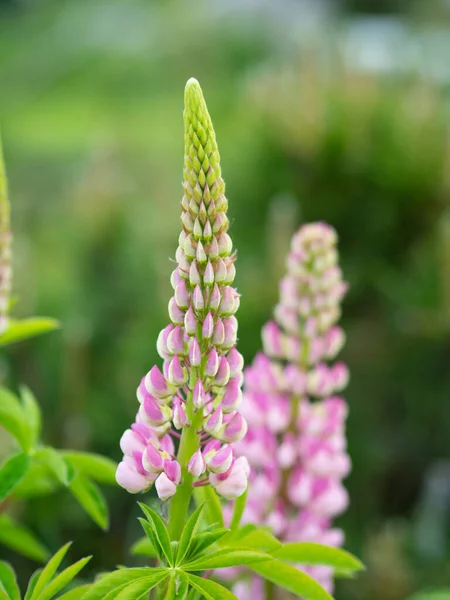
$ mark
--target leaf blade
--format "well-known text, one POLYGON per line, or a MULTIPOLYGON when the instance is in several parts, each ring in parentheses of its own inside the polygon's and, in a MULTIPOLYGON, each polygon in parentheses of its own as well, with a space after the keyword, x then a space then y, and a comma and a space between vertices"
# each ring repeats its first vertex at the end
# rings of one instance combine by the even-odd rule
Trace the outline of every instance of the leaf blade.
POLYGON ((4 499, 12 493, 14 489, 20 482, 26 474, 30 461, 30 459, 28 455, 22 452, 6 459, 0 466, 0 501, 4 499))
POLYGON ((299 596, 305 600, 333 600, 332 596, 327 592, 313 579, 304 573, 276 559, 272 559, 267 561, 250 564, 248 568, 272 583, 290 592, 299 596))
POLYGON ((117 485, 115 475, 117 466, 115 462, 108 458, 94 453, 75 451, 62 451, 61 454, 75 469, 92 480, 109 485, 117 485))
POLYGON ((153 526, 154 532, 156 536, 169 565, 173 566, 173 553, 168 532, 164 522, 158 513, 143 503, 139 503, 140 508, 144 513, 148 520, 153 526))
POLYGON ((310 542, 302 542, 298 543, 286 543, 280 549, 273 552, 273 556, 280 560, 301 564, 318 565, 324 565, 340 569, 351 571, 358 571, 364 569, 363 564, 358 559, 348 552, 341 549, 310 542))
POLYGON ((187 521, 185 526, 182 532, 178 548, 177 557, 177 565, 181 564, 183 560, 188 553, 192 545, 194 537, 198 528, 200 519, 205 506, 204 503, 197 508, 187 521))
POLYGON ((69 488, 71 492, 85 511, 102 530, 106 531, 109 526, 109 514, 106 502, 98 486, 88 479, 80 474, 78 474, 70 481, 69 488))
POLYGON ((242 565, 248 565, 260 561, 266 561, 272 557, 266 553, 247 549, 236 549, 223 549, 192 561, 190 561, 182 565, 185 571, 199 571, 237 566, 242 565))
POLYGON ((208 600, 239 600, 234 594, 221 585, 213 581, 190 574, 186 574, 190 585, 199 592, 208 600))
POLYGON ((20 600, 21 597, 15 573, 12 567, 8 563, 4 561, 0 561, 0 589, 6 593, 10 600, 20 600))
POLYGON ((89 556, 81 559, 64 570, 51 581, 37 597, 37 600, 50 600, 68 584, 84 567, 91 559, 93 557, 89 556))
POLYGON ((58 320, 44 317, 32 317, 18 320, 16 319, 10 319, 8 327, 0 336, 0 346, 4 346, 55 330, 60 327, 58 320))

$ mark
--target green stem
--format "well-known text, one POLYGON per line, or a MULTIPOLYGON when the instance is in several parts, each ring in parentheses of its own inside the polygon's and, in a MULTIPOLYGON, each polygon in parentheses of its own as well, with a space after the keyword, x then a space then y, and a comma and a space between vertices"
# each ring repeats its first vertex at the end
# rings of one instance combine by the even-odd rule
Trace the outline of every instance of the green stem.
POLYGON ((274 600, 274 585, 271 581, 265 580, 265 600, 274 600))
MULTIPOLYGON (((193 416, 191 426, 183 428, 177 459, 180 464, 182 471, 182 481, 171 501, 169 516, 168 528, 171 540, 179 540, 184 526, 189 505, 193 489, 192 483, 193 479, 187 468, 190 459, 199 447, 199 435, 197 432, 201 424, 202 414, 200 410, 193 416)), ((188 401, 187 413, 188 417, 192 406, 192 397, 188 401)))

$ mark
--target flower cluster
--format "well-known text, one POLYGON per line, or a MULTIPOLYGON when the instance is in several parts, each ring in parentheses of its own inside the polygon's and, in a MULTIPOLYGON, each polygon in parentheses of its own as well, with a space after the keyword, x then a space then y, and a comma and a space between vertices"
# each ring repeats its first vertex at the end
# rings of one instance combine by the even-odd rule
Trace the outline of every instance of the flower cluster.
MULTIPOLYGON (((264 353, 257 355, 251 367, 246 369, 243 411, 249 425, 248 433, 237 450, 247 457, 252 467, 245 520, 270 525, 277 536, 286 541, 310 541, 337 546, 343 543, 342 531, 331 528, 332 518, 344 511, 348 503, 348 495, 341 481, 350 471, 350 461, 346 451, 345 423, 347 412, 346 402, 337 394, 346 387, 349 375, 346 366, 342 362, 331 363, 345 343, 344 332, 336 324, 340 316, 340 303, 346 290, 338 263, 335 231, 324 223, 304 225, 294 237, 287 263, 288 273, 280 283, 280 300, 274 312, 275 320, 266 324, 262 333, 264 353)), ((298 566, 313 576, 329 591, 332 587, 332 569, 325 567, 304 567, 298 566)))
POLYGON ((7 193, 7 188, 6 175, 4 167, 1 146, 0 148, 0 334, 4 332, 8 326, 8 315, 10 304, 11 284, 12 278, 11 255, 11 240, 12 238, 10 228, 10 210, 7 193))
POLYGON ((235 276, 235 255, 228 232, 227 203, 214 131, 198 81, 192 79, 187 82, 185 94, 185 157, 181 223, 182 229, 176 254, 176 267, 170 278, 174 293, 168 308, 171 323, 161 331, 157 341, 157 350, 164 362, 162 371, 155 365, 141 381, 137 393, 140 406, 135 423, 122 435, 121 446, 124 457, 118 468, 117 477, 119 484, 131 492, 145 491, 154 483, 159 497, 164 500, 174 495, 183 477, 192 477, 194 486, 211 484, 225 498, 235 498, 246 490, 249 470, 246 458, 235 458, 231 444, 243 438, 247 430, 247 424, 238 409, 242 399, 243 359, 235 347, 238 327, 235 314, 239 306, 239 295, 232 286, 235 276), (184 443, 183 436, 187 430, 194 434, 189 437, 195 441, 192 454, 185 459, 180 457, 184 443), (176 459, 173 438, 179 437, 182 431, 179 452, 176 459))

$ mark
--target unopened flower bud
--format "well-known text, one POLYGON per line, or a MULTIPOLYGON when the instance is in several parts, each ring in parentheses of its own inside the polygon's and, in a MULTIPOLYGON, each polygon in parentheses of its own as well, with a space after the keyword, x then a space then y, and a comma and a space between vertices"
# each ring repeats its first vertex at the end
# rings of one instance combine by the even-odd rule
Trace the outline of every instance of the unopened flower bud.
POLYGON ((202 292, 202 291, 199 285, 196 285, 196 286, 193 293, 192 303, 193 305, 194 311, 198 312, 203 310, 204 308, 204 298, 202 292))
POLYGON ((216 434, 218 438, 225 442, 230 443, 238 441, 242 439, 245 435, 247 431, 247 424, 245 420, 240 413, 236 412, 229 421, 222 426, 220 433, 216 434))
POLYGON ((155 364, 145 377, 145 387, 147 391, 155 396, 160 399, 165 399, 169 397, 173 394, 175 390, 172 385, 168 383, 159 369, 155 364))
POLYGON ((169 306, 168 308, 169 312, 169 316, 173 324, 184 324, 184 313, 182 309, 178 306, 174 297, 173 296, 169 302, 169 306))
POLYGON ((206 465, 210 471, 217 474, 226 472, 231 467, 233 459, 233 453, 231 445, 223 445, 220 449, 216 451, 212 451, 205 455, 206 465))
POLYGON ((155 482, 155 487, 159 498, 163 501, 167 500, 171 497, 176 493, 177 487, 168 477, 163 471, 158 477, 155 482))
POLYGON ((205 460, 201 451, 197 450, 193 455, 190 460, 188 464, 188 472, 192 474, 194 478, 198 478, 205 473, 206 469, 206 465, 205 460))
POLYGON ((199 379, 195 385, 193 393, 193 403, 196 409, 202 408, 205 404, 206 400, 206 396, 203 384, 199 379))
POLYGON ((202 326, 202 337, 206 340, 208 340, 212 338, 214 330, 214 321, 213 317, 211 313, 208 313, 208 314, 205 319, 202 326))
POLYGON ((212 414, 208 416, 204 424, 204 428, 210 435, 215 436, 219 431, 222 425, 222 410, 219 406, 212 414))
POLYGON ((201 363, 201 353, 199 344, 198 339, 194 337, 191 341, 189 351, 189 359, 191 366, 198 367, 201 363))
POLYGON ((219 364, 219 360, 216 348, 214 346, 209 355, 205 367, 205 375, 208 377, 214 377, 218 370, 219 364))
POLYGON ((221 386, 221 387, 227 384, 229 380, 230 376, 230 369, 226 357, 222 356, 219 360, 219 367, 214 379, 214 385, 221 386))
POLYGON ((171 383, 176 386, 179 387, 183 385, 187 382, 188 377, 186 368, 182 366, 178 356, 174 356, 170 363, 168 373, 168 378, 171 383))
POLYGON ((185 352, 185 346, 183 336, 183 332, 181 326, 177 325, 168 335, 166 344, 170 354, 183 355, 185 352))
POLYGON ((203 279, 204 284, 207 286, 212 286, 214 283, 215 279, 214 270, 210 261, 208 261, 207 265, 206 265, 204 274, 203 279))
POLYGON ((193 310, 190 306, 186 313, 184 319, 184 324, 186 333, 190 336, 192 336, 196 334, 197 328, 197 321, 193 310))

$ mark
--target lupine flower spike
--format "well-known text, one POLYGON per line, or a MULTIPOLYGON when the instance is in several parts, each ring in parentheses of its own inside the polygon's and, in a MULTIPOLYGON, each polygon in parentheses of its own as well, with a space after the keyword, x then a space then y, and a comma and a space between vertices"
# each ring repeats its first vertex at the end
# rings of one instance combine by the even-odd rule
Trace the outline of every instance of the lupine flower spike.
MULTIPOLYGON (((342 280, 336 248, 337 237, 335 231, 323 222, 303 226, 294 237, 287 263, 288 273, 280 283, 280 300, 274 311, 274 320, 265 325, 262 333, 264 353, 260 353, 245 373, 245 392, 242 410, 249 423, 248 435, 237 447, 240 454, 247 456, 252 467, 245 520, 271 526, 275 534, 284 541, 311 541, 339 547, 343 541, 343 532, 331 526, 332 519, 345 510, 348 503, 347 493, 341 482, 350 470, 350 461, 346 451, 345 423, 347 412, 346 401, 338 395, 347 385, 349 376, 346 366, 340 362, 332 362, 345 343, 344 331, 336 324, 340 316, 340 303, 346 291, 346 285, 342 280)), ((333 585, 333 572, 329 567, 304 567, 299 566, 330 591, 333 585)), ((241 582, 239 598, 251 597, 253 592, 241 582)), ((257 580, 250 585, 259 585, 257 580)))
POLYGON ((0 143, 0 335, 8 328, 8 317, 10 305, 11 283, 12 278, 11 255, 11 241, 10 218, 10 208, 8 199, 6 174, 5 170, 1 145, 0 143))
POLYGON ((246 422, 240 413, 243 358, 236 349, 237 329, 236 312, 239 306, 239 294, 232 286, 235 275, 235 255, 228 232, 227 205, 224 182, 221 175, 220 159, 212 123, 198 82, 191 78, 185 88, 185 157, 181 222, 182 228, 175 257, 177 265, 171 276, 173 295, 168 306, 170 322, 161 332, 157 341, 157 350, 163 361, 162 369, 154 365, 139 384, 137 395, 140 405, 135 422, 122 436, 121 445, 124 456, 117 470, 117 482, 131 493, 146 491, 154 484, 159 497, 164 501, 174 495, 173 503, 180 496, 180 510, 184 511, 193 486, 211 485, 225 498, 235 498, 246 490, 249 470, 246 458, 234 458, 233 443, 241 440, 247 430, 246 422), (174 441, 181 437, 177 454, 174 441))

